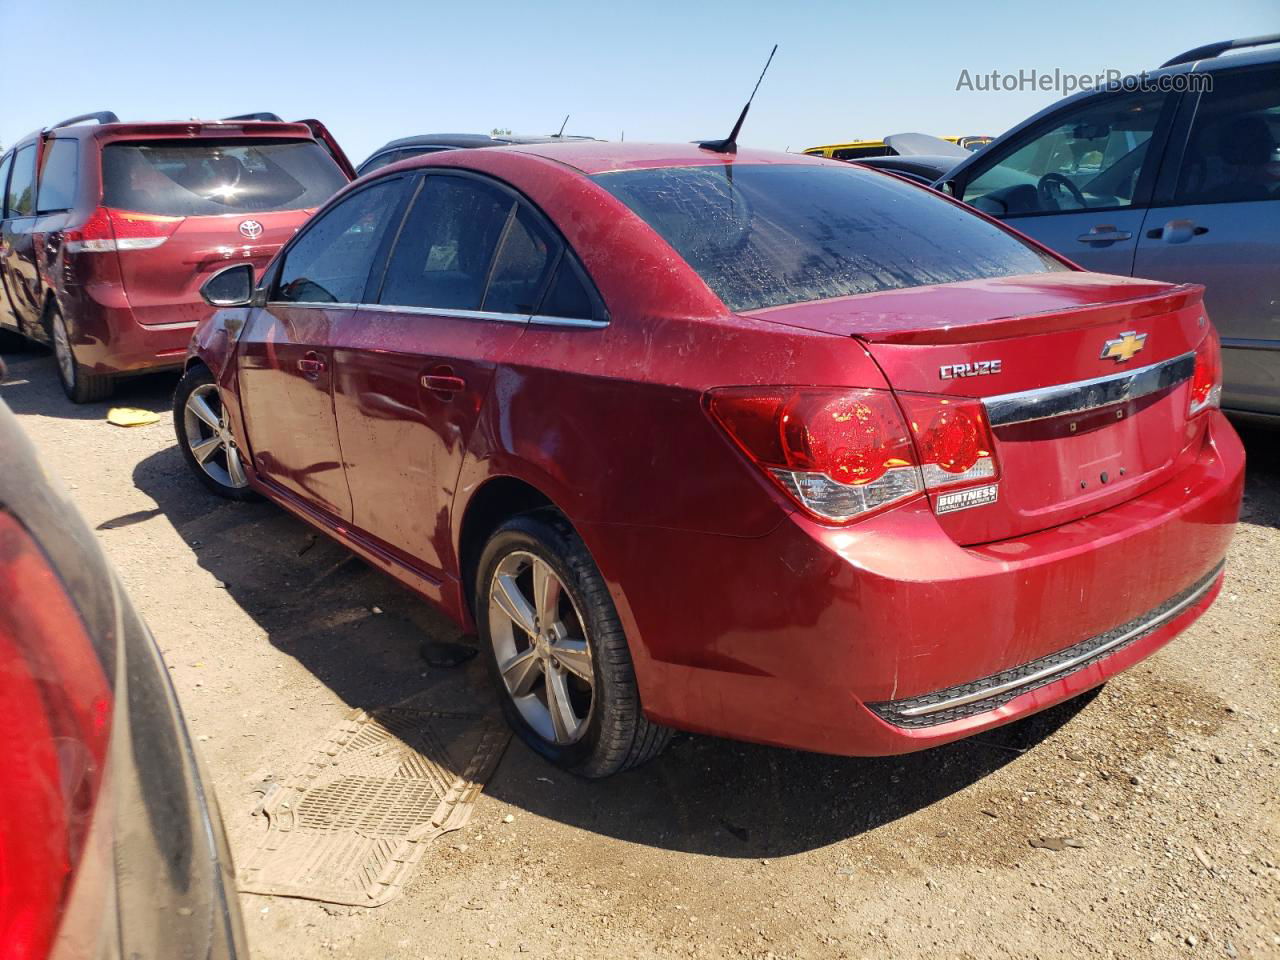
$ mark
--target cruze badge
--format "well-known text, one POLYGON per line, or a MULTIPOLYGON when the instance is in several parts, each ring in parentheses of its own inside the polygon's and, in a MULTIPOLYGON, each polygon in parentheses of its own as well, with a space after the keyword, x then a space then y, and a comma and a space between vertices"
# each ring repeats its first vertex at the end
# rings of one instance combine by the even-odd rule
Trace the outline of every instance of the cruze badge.
POLYGON ((255 220, 247 220, 239 223, 239 230, 242 235, 248 239, 256 239, 262 235, 264 229, 261 223, 255 220))
POLYGON ((996 358, 995 360, 950 364, 941 366, 939 371, 940 379, 948 379, 961 378, 1001 373, 1002 361, 996 358))
POLYGON ((1107 340, 1104 344, 1101 354, 1101 359, 1114 358, 1119 363, 1126 362, 1143 349, 1147 337, 1146 333, 1139 334, 1134 331, 1121 333, 1118 338, 1107 340))

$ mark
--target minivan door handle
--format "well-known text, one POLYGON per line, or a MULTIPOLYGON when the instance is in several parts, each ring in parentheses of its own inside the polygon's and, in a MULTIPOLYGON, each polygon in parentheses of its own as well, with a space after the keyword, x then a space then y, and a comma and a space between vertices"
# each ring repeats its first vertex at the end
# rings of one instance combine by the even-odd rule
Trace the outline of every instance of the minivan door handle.
POLYGON ((1132 239, 1132 232, 1118 230, 1112 225, 1099 225, 1094 227, 1087 233, 1081 235, 1076 238, 1078 242, 1104 246, 1120 241, 1132 239))
POLYGON ((321 373, 326 372, 327 364, 321 355, 314 351, 308 351, 303 357, 297 361, 297 368, 306 379, 313 380, 317 379, 321 373))
POLYGON ((1200 236, 1209 232, 1207 227, 1196 225, 1193 220, 1180 219, 1168 221, 1163 227, 1158 227, 1147 231, 1146 238, 1155 240, 1162 239, 1167 243, 1182 243, 1187 242, 1195 236, 1200 236))
POLYGON ((441 367, 428 374, 423 375, 420 380, 422 387, 434 393, 451 395, 464 391, 466 386, 464 379, 454 374, 450 367, 441 367))

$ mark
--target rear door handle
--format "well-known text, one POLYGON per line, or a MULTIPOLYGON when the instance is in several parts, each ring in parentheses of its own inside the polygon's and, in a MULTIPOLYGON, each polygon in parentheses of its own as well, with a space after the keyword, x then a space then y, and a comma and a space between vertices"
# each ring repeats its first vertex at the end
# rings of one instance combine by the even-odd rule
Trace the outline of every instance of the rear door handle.
POLYGON ((452 394, 464 391, 466 386, 464 379, 451 373, 434 373, 421 376, 421 385, 426 389, 435 393, 452 394))
POLYGON ((1192 220, 1181 219, 1168 221, 1163 227, 1158 227, 1147 231, 1146 235, 1148 239, 1163 239, 1168 243, 1180 243, 1187 242, 1195 236, 1200 236, 1209 232, 1207 227, 1196 225, 1192 220))
POLYGON ((1076 238, 1078 242, 1093 244, 1107 244, 1132 239, 1132 232, 1117 230, 1113 225, 1100 225, 1094 227, 1087 233, 1081 235, 1076 238))
POLYGON ((297 361, 297 369, 308 379, 316 379, 319 375, 327 370, 327 365, 324 359, 316 352, 310 351, 297 361))

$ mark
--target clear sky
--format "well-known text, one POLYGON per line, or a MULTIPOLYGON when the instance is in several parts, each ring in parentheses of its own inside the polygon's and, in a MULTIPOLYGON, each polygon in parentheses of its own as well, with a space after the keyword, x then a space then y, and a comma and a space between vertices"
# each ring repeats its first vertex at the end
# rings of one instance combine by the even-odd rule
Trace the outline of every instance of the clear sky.
POLYGON ((0 28, 7 93, 0 117, 0 144, 76 113, 111 108, 124 119, 180 119, 269 110, 289 119, 314 116, 327 123, 356 163, 385 141, 404 135, 433 132, 487 132, 496 126, 522 133, 551 133, 571 113, 567 132, 615 139, 681 141, 726 135, 774 42, 780 47, 741 138, 743 145, 784 149, 912 130, 941 134, 997 133, 1061 96, 1053 92, 957 92, 961 71, 1137 72, 1204 42, 1280 31, 1280 0, 1074 0, 1068 3, 895 2, 643 0, 625 4, 571 0, 452 0, 442 3, 377 0, 187 0, 0 0, 0 28))

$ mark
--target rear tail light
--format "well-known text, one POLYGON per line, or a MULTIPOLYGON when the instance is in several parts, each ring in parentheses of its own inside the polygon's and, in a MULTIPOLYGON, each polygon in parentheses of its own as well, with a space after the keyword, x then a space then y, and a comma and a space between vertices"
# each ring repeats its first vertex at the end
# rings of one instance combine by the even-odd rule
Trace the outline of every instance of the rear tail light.
POLYGON ((899 395, 909 417, 905 420, 894 395, 887 390, 784 387, 718 388, 707 393, 707 411, 757 466, 806 511, 824 521, 847 522, 914 497, 926 490, 936 490, 996 477, 997 470, 989 425, 980 402, 917 394, 899 395))
POLYGON ((979 400, 922 394, 898 393, 898 398, 908 419, 919 457, 924 485, 929 491, 952 487, 975 481, 993 479, 997 474, 993 441, 984 406, 979 400))
POLYGON ((69 253, 92 252, 108 252, 153 249, 163 244, 173 233, 184 218, 145 214, 98 207, 81 228, 65 231, 65 248, 69 253))
POLYGON ((1222 375, 1221 352, 1217 334, 1211 330, 1196 350, 1194 371, 1191 383, 1188 416, 1193 416, 1209 408, 1217 408, 1220 404, 1222 385, 1222 375))
POLYGON ((0 510, 0 651, 0 727, 9 732, 0 761, 0 940, 8 960, 44 960, 55 937, 77 864, 82 854, 101 781, 110 730, 112 693, 101 663, 72 602, 38 546, 12 516, 0 510))

